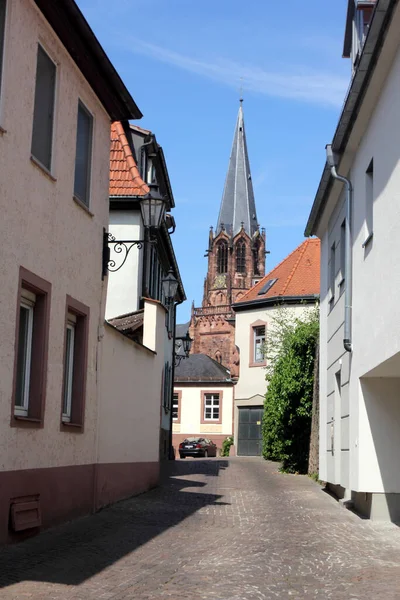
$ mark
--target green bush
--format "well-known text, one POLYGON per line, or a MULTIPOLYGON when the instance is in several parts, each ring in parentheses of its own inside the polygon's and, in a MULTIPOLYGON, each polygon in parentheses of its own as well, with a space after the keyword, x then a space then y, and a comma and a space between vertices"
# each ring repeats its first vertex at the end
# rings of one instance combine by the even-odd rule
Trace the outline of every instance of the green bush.
POLYGON ((233 436, 228 436, 222 443, 221 456, 224 457, 228 457, 230 452, 230 448, 233 444, 234 443, 233 436))
POLYGON ((263 458, 282 462, 282 471, 294 473, 306 473, 308 465, 309 445, 311 425, 315 348, 319 333, 319 315, 317 309, 305 315, 302 320, 289 318, 289 313, 283 308, 274 324, 273 332, 266 351, 268 367, 266 379, 269 383, 265 398, 262 428, 263 442, 263 458))

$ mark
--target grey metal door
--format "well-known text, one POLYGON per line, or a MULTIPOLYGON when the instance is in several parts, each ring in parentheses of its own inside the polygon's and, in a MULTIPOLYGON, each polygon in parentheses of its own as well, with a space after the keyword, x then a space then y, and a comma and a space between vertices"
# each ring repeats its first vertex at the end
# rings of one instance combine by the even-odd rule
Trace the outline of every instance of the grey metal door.
POLYGON ((262 423, 263 407, 239 407, 238 440, 238 455, 245 456, 257 456, 261 455, 262 447, 262 423))

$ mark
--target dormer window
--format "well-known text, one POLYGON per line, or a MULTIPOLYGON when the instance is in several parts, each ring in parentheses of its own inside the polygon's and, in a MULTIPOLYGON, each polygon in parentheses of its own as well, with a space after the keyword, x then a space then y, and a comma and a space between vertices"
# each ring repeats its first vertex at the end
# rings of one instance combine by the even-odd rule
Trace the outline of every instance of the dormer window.
POLYGON ((354 67, 358 63, 368 31, 373 11, 375 0, 373 1, 356 1, 354 16, 353 35, 353 47, 352 56, 354 67))

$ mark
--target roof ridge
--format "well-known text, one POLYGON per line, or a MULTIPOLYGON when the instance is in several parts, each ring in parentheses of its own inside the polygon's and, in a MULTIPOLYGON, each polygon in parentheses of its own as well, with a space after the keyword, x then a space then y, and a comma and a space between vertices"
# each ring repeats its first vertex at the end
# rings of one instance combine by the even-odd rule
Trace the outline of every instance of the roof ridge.
POLYGON ((297 251, 300 247, 300 251, 298 259, 295 264, 291 272, 288 277, 280 295, 284 295, 287 288, 294 275, 305 252, 308 245, 308 239, 307 239, 296 249, 297 251))
POLYGON ((132 176, 132 181, 139 180, 137 184, 140 189, 145 194, 149 193, 150 189, 141 177, 130 146, 123 127, 122 123, 118 121, 112 124, 118 137, 118 141, 120 142, 127 164, 129 170, 132 176))

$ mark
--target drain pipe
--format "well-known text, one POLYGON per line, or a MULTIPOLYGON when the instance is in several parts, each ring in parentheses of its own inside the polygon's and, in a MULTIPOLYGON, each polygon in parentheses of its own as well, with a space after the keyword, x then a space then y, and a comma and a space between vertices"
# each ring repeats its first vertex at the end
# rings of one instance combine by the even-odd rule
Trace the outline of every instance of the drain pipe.
POLYGON ((337 157, 333 151, 330 143, 326 148, 327 163, 331 170, 331 174, 333 178, 343 183, 346 187, 346 201, 345 234, 345 303, 344 330, 344 335, 343 344, 346 351, 351 353, 352 349, 351 330, 352 306, 352 274, 351 219, 353 188, 350 180, 347 178, 338 174, 336 168, 337 157))

